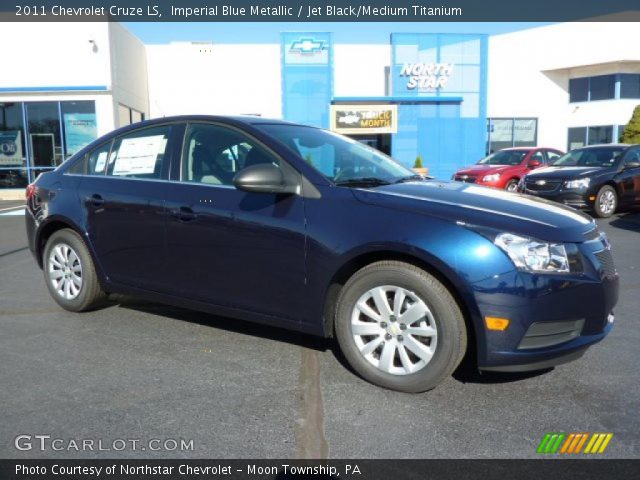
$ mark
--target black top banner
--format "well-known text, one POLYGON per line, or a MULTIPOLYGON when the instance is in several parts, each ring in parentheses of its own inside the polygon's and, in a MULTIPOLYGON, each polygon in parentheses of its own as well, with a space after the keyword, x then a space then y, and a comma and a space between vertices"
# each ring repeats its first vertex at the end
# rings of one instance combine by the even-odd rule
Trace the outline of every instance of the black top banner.
POLYGON ((329 1, 307 0, 186 0, 152 0, 146 1, 112 0, 0 0, 0 21, 101 21, 160 22, 411 22, 567 21, 640 21, 640 9, 638 0, 613 0, 588 2, 581 0, 379 0, 372 1, 356 0, 335 0, 329 1))

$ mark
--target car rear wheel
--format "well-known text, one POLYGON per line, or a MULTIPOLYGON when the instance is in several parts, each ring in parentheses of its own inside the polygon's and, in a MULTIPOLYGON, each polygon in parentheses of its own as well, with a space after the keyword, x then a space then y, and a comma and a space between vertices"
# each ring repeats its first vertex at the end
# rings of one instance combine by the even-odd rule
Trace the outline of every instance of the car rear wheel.
POLYGON ((46 244, 43 255, 43 270, 47 287, 54 300, 63 308, 67 310, 77 312, 89 310, 98 307, 103 303, 107 296, 100 286, 91 257, 81 237, 71 229, 62 229, 51 235, 46 244))
POLYGON ((609 185, 605 185, 598 192, 594 205, 594 212, 597 217, 603 218, 607 218, 614 214, 617 208, 618 202, 617 194, 614 188, 609 185))
POLYGON ((517 179, 512 179, 506 184, 505 189, 505 190, 511 192, 515 192, 517 191, 518 181, 517 179))
POLYGON ((395 261, 381 261, 365 267, 352 276, 342 290, 337 307, 335 326, 336 337, 344 356, 357 373, 367 380, 382 387, 405 392, 422 392, 434 388, 453 372, 462 359, 466 350, 467 341, 466 328, 463 316, 455 300, 445 286, 430 274, 413 265, 395 261))

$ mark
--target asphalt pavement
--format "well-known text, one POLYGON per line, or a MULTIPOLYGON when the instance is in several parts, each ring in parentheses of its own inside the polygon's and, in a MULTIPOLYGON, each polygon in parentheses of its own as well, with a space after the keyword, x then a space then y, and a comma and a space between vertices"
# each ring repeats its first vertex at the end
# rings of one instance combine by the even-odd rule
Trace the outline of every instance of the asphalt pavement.
POLYGON ((548 371, 525 374, 479 374, 470 368, 462 368, 433 391, 422 394, 401 394, 370 385, 346 368, 331 341, 124 297, 115 297, 111 306, 91 313, 73 314, 60 309, 48 295, 43 277, 26 246, 23 214, 14 203, 0 202, 0 458, 537 458, 536 449, 546 432, 611 432, 614 436, 603 456, 607 458, 640 458, 640 347, 640 213, 626 213, 598 223, 610 238, 621 279, 621 293, 614 330, 604 341, 588 350, 583 359, 548 371), (94 441, 94 449, 73 449, 74 442, 94 441), (138 444, 120 450, 116 440, 139 440, 138 444), (35 435, 51 436, 42 452, 35 435), (150 439, 158 439, 165 448, 158 451, 150 449, 150 439), (165 440, 184 441, 188 448, 175 448, 165 440), (23 450, 16 449, 16 436, 27 435, 18 441, 23 450), (53 439, 59 439, 57 451, 50 446, 53 439))

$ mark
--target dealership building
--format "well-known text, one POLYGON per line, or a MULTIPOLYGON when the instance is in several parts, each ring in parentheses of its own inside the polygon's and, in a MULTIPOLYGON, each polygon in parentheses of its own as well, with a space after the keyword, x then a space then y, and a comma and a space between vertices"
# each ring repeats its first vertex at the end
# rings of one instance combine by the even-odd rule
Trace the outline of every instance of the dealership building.
POLYGON ((381 44, 354 44, 337 42, 332 32, 280 32, 278 42, 247 44, 215 43, 215 24, 211 24, 213 42, 178 42, 160 45, 146 45, 119 23, 14 23, 1 25, 5 37, 17 40, 2 53, 5 67, 0 78, 0 190, 21 189, 40 172, 53 168, 92 140, 116 128, 145 119, 182 114, 257 115, 313 125, 343 133, 386 152, 410 167, 419 155, 436 178, 449 178, 457 168, 477 161, 488 152, 511 146, 543 146, 566 150, 584 145, 616 142, 640 99, 640 51, 637 47, 637 23, 584 23, 559 23, 500 35, 430 33, 428 23, 416 33, 394 33, 392 23, 375 24, 375 28, 388 30, 388 42, 381 44))

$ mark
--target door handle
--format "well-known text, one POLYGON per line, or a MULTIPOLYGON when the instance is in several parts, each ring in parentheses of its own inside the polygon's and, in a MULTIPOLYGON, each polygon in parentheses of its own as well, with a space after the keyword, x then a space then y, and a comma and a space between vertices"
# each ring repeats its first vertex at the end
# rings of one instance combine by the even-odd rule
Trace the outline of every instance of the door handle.
POLYGON ((103 205, 105 201, 104 200, 101 195, 100 195, 96 193, 90 196, 86 197, 86 202, 91 205, 95 207, 99 207, 103 205))
POLYGON ((183 207, 175 208, 170 210, 170 215, 175 218, 176 218, 180 221, 186 222, 194 220, 197 218, 197 214, 190 208, 185 206, 181 206, 183 207))

